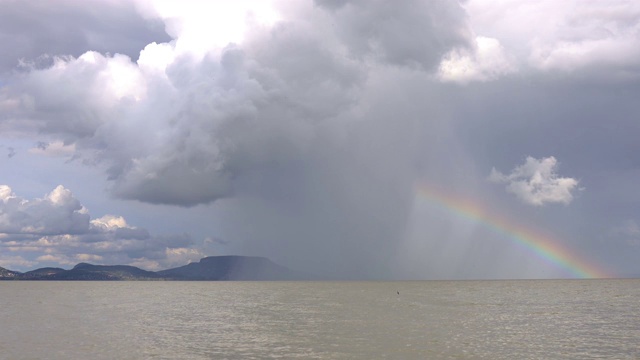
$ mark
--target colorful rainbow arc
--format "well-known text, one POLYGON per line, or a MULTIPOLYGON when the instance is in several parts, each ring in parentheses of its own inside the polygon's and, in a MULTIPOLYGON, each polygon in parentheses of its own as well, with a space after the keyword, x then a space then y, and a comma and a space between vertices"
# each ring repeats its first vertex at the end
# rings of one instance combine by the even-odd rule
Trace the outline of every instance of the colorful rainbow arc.
POLYGON ((574 277, 581 278, 609 278, 614 277, 597 265, 583 260, 579 255, 564 247, 556 240, 506 220, 486 210, 483 206, 468 199, 463 198, 437 190, 433 187, 425 184, 419 184, 416 188, 420 198, 424 199, 430 203, 438 206, 460 217, 470 220, 506 237, 516 244, 531 252, 537 257, 566 271, 574 277))

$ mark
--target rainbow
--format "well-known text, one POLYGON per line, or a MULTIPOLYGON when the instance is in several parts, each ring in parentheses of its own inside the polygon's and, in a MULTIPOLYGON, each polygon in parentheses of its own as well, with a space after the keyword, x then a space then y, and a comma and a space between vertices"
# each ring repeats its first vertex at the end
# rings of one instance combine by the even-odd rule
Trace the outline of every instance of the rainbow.
POLYGON ((565 271, 573 277, 578 278, 609 278, 613 277, 610 273, 594 263, 588 262, 582 258, 574 251, 562 246, 559 241, 547 236, 517 224, 491 212, 479 203, 442 191, 424 183, 420 183, 416 186, 418 197, 457 216, 479 224, 499 234, 503 235, 517 245, 532 253, 537 257, 565 271))

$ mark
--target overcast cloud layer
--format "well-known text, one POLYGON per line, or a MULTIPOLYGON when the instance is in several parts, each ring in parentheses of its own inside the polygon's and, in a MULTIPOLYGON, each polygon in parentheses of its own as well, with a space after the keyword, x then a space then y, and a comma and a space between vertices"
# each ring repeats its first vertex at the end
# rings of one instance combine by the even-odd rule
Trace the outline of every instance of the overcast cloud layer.
POLYGON ((637 144, 640 78, 640 7, 631 1, 585 2, 449 1, 359 1, 355 0, 207 2, 135 1, 57 2, 0 0, 0 149, 2 173, 0 191, 0 266, 23 270, 45 265, 68 266, 79 261, 132 264, 155 270, 210 255, 227 254, 262 255, 293 268, 339 278, 478 278, 561 277, 570 273, 516 247, 509 238, 419 198, 416 187, 435 187, 490 208, 516 225, 540 229, 581 258, 619 275, 640 275, 636 259, 640 254, 637 144))

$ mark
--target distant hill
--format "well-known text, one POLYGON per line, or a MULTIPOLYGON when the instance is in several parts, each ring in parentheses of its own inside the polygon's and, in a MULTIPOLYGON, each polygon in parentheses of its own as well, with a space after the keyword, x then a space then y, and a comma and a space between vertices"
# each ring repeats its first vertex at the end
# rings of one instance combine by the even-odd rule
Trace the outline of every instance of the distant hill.
POLYGON ((63 272, 68 271, 62 268, 46 267, 45 268, 41 268, 20 274, 21 279, 22 278, 33 278, 35 279, 48 276, 54 275, 63 272))
POLYGON ((231 256, 218 256, 216 257, 207 257, 202 259, 196 263, 191 263, 181 267, 160 271, 157 273, 163 277, 178 280, 288 280, 292 280, 301 278, 300 276, 288 269, 272 262, 268 259, 261 257, 231 256))
POLYGON ((109 266, 107 265, 94 265, 86 263, 80 263, 70 270, 55 273, 47 276, 47 279, 54 280, 153 280, 161 278, 157 273, 143 270, 134 266, 116 265, 109 266))
POLYGON ((12 279, 21 274, 21 273, 13 271, 0 267, 0 279, 5 278, 12 279))
POLYGON ((179 267, 156 272, 143 270, 134 266, 118 265, 96 265, 85 263, 79 263, 70 270, 48 267, 22 273, 5 269, 0 267, 0 280, 82 280, 89 281, 122 280, 167 280, 200 281, 259 280, 301 280, 309 277, 293 271, 262 257, 230 256, 205 257, 198 262, 179 267))

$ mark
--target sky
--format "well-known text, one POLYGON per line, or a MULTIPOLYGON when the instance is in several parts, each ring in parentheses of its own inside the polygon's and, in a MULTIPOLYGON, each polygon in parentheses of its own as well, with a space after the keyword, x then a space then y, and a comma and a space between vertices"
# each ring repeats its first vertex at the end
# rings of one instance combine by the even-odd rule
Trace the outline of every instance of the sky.
POLYGON ((640 141, 640 3, 633 1, 547 1, 359 0, 187 1, 151 0, 0 0, 0 267, 23 271, 46 266, 71 267, 80 262, 135 265, 152 271, 183 265, 206 256, 235 254, 266 257, 287 267, 334 279, 488 279, 640 276, 640 141))

